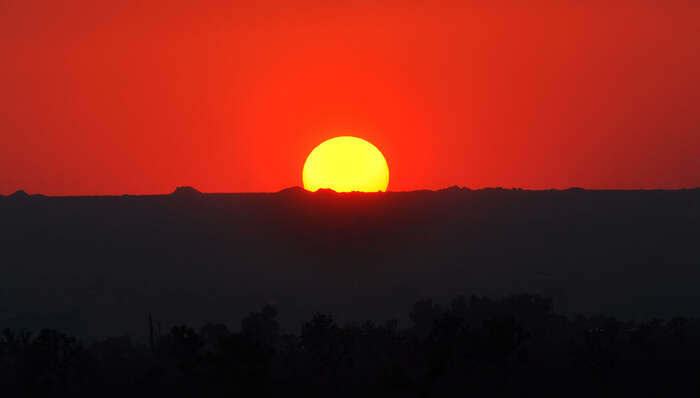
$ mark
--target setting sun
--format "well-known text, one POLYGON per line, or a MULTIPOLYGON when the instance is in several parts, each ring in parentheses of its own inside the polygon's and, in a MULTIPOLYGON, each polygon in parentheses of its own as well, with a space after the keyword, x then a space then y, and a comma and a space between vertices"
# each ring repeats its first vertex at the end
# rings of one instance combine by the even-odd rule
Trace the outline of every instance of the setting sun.
POLYGON ((303 170, 303 185, 306 190, 315 191, 322 188, 331 189, 337 192, 350 192, 354 191, 367 192, 385 191, 388 185, 389 177, 388 165, 382 153, 373 145, 367 141, 360 138, 349 136, 340 136, 325 141, 312 150, 307 158, 303 170))

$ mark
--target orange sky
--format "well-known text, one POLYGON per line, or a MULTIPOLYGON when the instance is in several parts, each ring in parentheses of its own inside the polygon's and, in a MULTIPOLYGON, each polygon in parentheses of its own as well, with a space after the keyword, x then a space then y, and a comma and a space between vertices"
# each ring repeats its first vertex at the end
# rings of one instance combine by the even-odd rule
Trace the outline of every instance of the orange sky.
POLYGON ((317 0, 271 1, 188 1, 0 0, 0 195, 23 189, 31 193, 81 194, 164 193, 179 185, 190 185, 207 192, 272 191, 300 184, 303 161, 316 144, 335 135, 356 135, 371 141, 385 153, 391 172, 389 190, 433 189, 455 184, 473 187, 495 186, 533 188, 676 188, 700 185, 700 1, 583 1, 363 1, 333 2, 317 0))

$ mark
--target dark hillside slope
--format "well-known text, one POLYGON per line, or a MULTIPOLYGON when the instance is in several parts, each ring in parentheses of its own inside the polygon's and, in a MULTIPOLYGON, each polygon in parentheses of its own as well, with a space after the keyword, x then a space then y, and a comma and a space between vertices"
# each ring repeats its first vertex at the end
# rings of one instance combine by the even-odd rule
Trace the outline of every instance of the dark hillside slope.
POLYGON ((462 294, 501 295, 520 292, 540 293, 553 297, 558 310, 567 313, 606 313, 625 318, 670 317, 677 314, 700 317, 700 190, 660 191, 534 191, 491 189, 474 191, 463 189, 374 194, 309 193, 294 188, 274 194, 203 194, 187 189, 163 196, 79 197, 10 196, 0 198, 0 327, 55 327, 81 336, 98 337, 126 332, 144 336, 148 311, 163 323, 238 322, 249 310, 267 302, 278 305, 283 326, 295 329, 315 311, 333 311, 339 321, 404 318, 405 303, 425 297, 439 299, 462 294))

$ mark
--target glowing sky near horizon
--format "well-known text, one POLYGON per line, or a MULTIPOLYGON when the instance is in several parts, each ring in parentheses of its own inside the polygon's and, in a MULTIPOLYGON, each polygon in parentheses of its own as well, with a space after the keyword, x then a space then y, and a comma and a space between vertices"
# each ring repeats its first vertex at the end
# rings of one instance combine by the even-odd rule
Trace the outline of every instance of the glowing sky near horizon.
POLYGON ((85 0, 0 0, 0 176, 0 195, 23 189, 31 193, 60 194, 163 193, 185 184, 206 192, 271 191, 302 184, 301 171, 307 155, 320 142, 338 135, 362 136, 380 148, 391 165, 391 190, 432 189, 456 184, 475 188, 491 186, 534 188, 678 188, 700 185, 700 3, 693 1, 498 1, 494 2, 358 1, 339 3, 316 0, 255 2, 207 1, 96 2, 85 0))

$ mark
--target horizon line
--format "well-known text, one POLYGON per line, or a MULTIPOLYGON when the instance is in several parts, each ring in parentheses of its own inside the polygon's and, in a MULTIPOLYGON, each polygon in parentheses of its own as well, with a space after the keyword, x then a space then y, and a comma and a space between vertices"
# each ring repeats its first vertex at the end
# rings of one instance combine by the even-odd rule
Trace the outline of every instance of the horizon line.
POLYGON ((148 197, 190 195, 196 194, 203 195, 269 195, 291 193, 291 192, 311 194, 335 194, 339 195, 352 194, 390 194, 427 192, 434 193, 456 192, 454 191, 467 192, 491 191, 493 190, 519 192, 552 192, 575 191, 608 192, 632 192, 663 191, 685 191, 700 190, 700 186, 676 188, 586 188, 575 186, 564 188, 551 188, 533 189, 518 187, 505 187, 499 186, 476 188, 454 185, 436 189, 423 188, 419 189, 394 191, 392 190, 372 192, 355 191, 347 192, 338 192, 331 189, 323 188, 316 191, 309 191, 298 185, 295 185, 275 191, 253 191, 209 192, 201 191, 191 186, 178 186, 172 191, 164 193, 133 193, 111 194, 55 194, 29 193, 21 189, 9 194, 0 194, 0 198, 21 197, 73 198, 116 197, 148 197))

